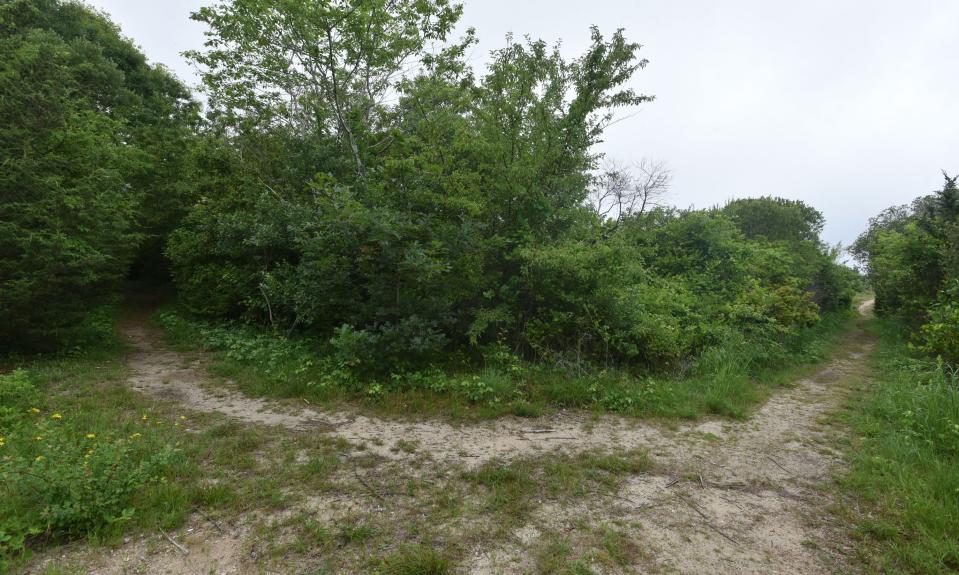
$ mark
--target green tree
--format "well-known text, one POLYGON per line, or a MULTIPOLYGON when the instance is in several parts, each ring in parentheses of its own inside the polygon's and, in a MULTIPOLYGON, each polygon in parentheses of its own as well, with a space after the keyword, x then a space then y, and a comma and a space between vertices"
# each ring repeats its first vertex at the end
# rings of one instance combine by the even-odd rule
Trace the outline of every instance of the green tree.
POLYGON ((801 201, 774 197, 754 198, 733 200, 722 209, 747 238, 754 239, 761 237, 771 241, 781 241, 798 242, 805 241, 818 242, 825 220, 821 213, 801 201))
POLYGON ((0 180, 0 341, 7 347, 50 347, 81 320, 84 314, 110 294, 117 281, 124 276, 144 236, 172 226, 170 204, 184 208, 176 163, 185 131, 179 128, 179 114, 190 107, 185 90, 163 70, 153 69, 108 19, 79 4, 54 0, 17 0, 0 5, 0 156, 3 162, 0 180))
POLYGON ((462 12, 461 7, 446 0, 350 0, 335 2, 237 0, 199 9, 192 18, 208 25, 206 51, 190 53, 206 70, 204 82, 211 95, 211 105, 233 125, 288 125, 302 132, 334 134, 347 151, 358 177, 364 176, 370 156, 383 149, 389 126, 383 124, 383 99, 407 67, 422 61, 427 41, 443 42, 462 12))

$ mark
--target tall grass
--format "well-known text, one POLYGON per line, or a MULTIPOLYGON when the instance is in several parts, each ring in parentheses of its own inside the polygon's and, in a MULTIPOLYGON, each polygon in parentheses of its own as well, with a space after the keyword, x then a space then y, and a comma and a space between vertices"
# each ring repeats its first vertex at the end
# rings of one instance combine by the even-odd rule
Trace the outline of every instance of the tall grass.
POLYGON ((853 411, 853 423, 860 436, 852 453, 852 466, 843 483, 855 496, 861 512, 858 516, 858 534, 868 549, 875 547, 880 552, 867 554, 874 568, 887 572, 926 573, 953 573, 959 570, 959 374, 955 368, 936 360, 910 357, 897 324, 884 320, 876 326, 881 336, 876 356, 876 377, 866 396, 853 411))

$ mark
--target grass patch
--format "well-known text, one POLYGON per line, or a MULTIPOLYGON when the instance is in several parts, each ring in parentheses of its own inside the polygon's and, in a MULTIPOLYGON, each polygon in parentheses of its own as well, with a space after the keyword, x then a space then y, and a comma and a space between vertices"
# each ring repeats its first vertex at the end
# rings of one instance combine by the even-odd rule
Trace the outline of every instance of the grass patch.
POLYGON ((582 453, 575 455, 549 455, 513 461, 507 464, 497 461, 491 461, 474 470, 465 472, 462 477, 475 488, 479 489, 484 498, 483 511, 494 517, 499 530, 506 530, 524 522, 533 510, 548 500, 562 502, 591 495, 611 495, 616 493, 627 476, 643 473, 651 468, 652 463, 645 450, 633 450, 621 453, 582 453))
POLYGON ((430 547, 422 545, 411 545, 403 548, 383 561, 380 571, 383 575, 447 575, 453 571, 450 561, 440 552, 430 547))
POLYGON ((19 369, 0 377, 0 475, 0 560, 24 560, 32 548, 78 538, 87 538, 104 542, 114 541, 128 528, 169 527, 182 521, 193 505, 191 486, 179 479, 197 475, 184 447, 184 421, 172 414, 157 412, 126 389, 115 384, 126 376, 121 347, 115 344, 85 353, 15 361, 19 369))
POLYGON ((318 493, 330 489, 330 477, 338 469, 340 453, 349 449, 340 441, 265 432, 263 428, 226 421, 221 416, 183 411, 180 407, 151 399, 127 387, 126 349, 114 338, 84 351, 74 349, 66 355, 0 358, 0 572, 24 564, 33 552, 73 540, 84 539, 97 544, 116 545, 125 533, 177 529, 198 509, 212 518, 238 514, 248 509, 276 509, 291 504, 299 496, 286 488, 299 483, 318 493), (303 464, 291 463, 298 453, 302 453, 303 464))
POLYGON ((855 535, 863 546, 862 556, 874 569, 885 572, 930 573, 953 573, 959 570, 959 375, 953 368, 933 360, 910 357, 899 328, 894 322, 881 320, 874 327, 880 335, 875 355, 874 379, 863 398, 852 407, 851 422, 858 436, 848 453, 853 465, 841 483, 855 500, 855 535))

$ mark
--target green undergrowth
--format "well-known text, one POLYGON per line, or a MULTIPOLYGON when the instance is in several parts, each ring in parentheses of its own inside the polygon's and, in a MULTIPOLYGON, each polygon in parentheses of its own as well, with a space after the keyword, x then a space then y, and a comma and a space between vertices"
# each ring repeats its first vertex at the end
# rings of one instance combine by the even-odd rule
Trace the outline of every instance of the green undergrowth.
POLYGON ((852 466, 842 483, 854 499, 849 507, 855 509, 856 535, 863 547, 863 557, 871 570, 886 573, 955 573, 959 568, 959 375, 955 368, 935 360, 911 356, 904 342, 902 327, 891 320, 879 320, 873 327, 880 335, 875 357, 875 376, 865 395, 853 407, 851 419, 858 436, 850 450, 852 466))
POLYGON ((123 348, 115 341, 84 351, 75 348, 69 354, 46 357, 2 359, 3 372, 0 376, 0 539, 0 572, 26 557, 32 549, 58 542, 86 537, 94 541, 110 542, 132 526, 174 525, 183 515, 176 478, 189 470, 181 444, 180 421, 158 416, 124 389, 102 383, 120 381, 127 371, 121 360, 123 348))
POLYGON ((452 359, 447 364, 414 371, 398 370, 386 377, 363 377, 326 342, 304 338, 290 337, 238 324, 215 324, 191 319, 173 308, 166 308, 154 316, 173 344, 181 350, 205 349, 216 353, 212 370, 218 375, 234 380, 248 395, 281 398, 303 398, 313 403, 358 402, 376 412, 445 416, 454 419, 481 419, 510 414, 533 418, 547 411, 566 408, 588 409, 637 416, 692 418, 712 414, 741 419, 775 387, 787 382, 826 357, 850 326, 851 312, 827 314, 816 325, 782 341, 758 341, 739 338, 710 349, 674 369, 660 373, 634 373, 623 369, 592 366, 550 366, 520 359, 505 348, 489 347, 480 360, 452 359))
MULTIPOLYGON (((37 552, 69 541, 84 540, 95 545, 118 545, 125 533, 157 533, 157 529, 172 530, 183 524, 196 509, 212 518, 253 508, 270 509, 288 502, 287 486, 298 482, 317 490, 325 489, 343 446, 323 438, 297 438, 286 435, 268 435, 261 429, 225 421, 222 417, 183 411, 174 404, 154 401, 127 388, 126 349, 114 338, 97 338, 97 345, 48 356, 0 357, 0 573, 18 569, 37 552), (291 464, 298 452, 309 458, 310 464, 302 469, 291 464)), ((103 321, 112 326, 115 314, 103 321)))

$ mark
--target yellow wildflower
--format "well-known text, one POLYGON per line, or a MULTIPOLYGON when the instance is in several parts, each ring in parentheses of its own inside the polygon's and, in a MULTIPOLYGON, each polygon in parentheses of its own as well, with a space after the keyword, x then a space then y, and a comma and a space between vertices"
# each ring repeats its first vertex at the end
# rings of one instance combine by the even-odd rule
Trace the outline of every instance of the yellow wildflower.
POLYGON ((35 459, 36 462, 38 462, 44 459, 44 456, 42 455, 38 455, 35 459))
POLYGON ((93 452, 93 449, 90 449, 85 453, 84 458, 87 459, 90 457, 93 452))
POLYGON ((63 416, 59 413, 55 413, 51 415, 52 420, 53 419, 62 419, 63 416))
POLYGON ((95 439, 96 437, 96 435, 92 433, 85 434, 87 439, 95 439))
POLYGON ((36 437, 35 435, 35 440, 39 442, 40 441, 42 441, 43 437, 44 436, 38 435, 36 437))
POLYGON ((40 413, 40 409, 34 407, 29 410, 30 413, 36 414, 40 413))
POLYGON ((0 436, 0 447, 3 447, 5 444, 5 438, 2 436, 0 436))
POLYGON ((135 432, 137 433, 133 433, 130 437, 130 439, 136 439, 142 436, 141 435, 139 432, 135 432))
POLYGON ((186 416, 181 415, 180 418, 181 420, 185 420, 187 419, 186 416))
POLYGON ((146 421, 148 420, 148 416, 145 414, 143 414, 141 418, 142 421, 146 421))

